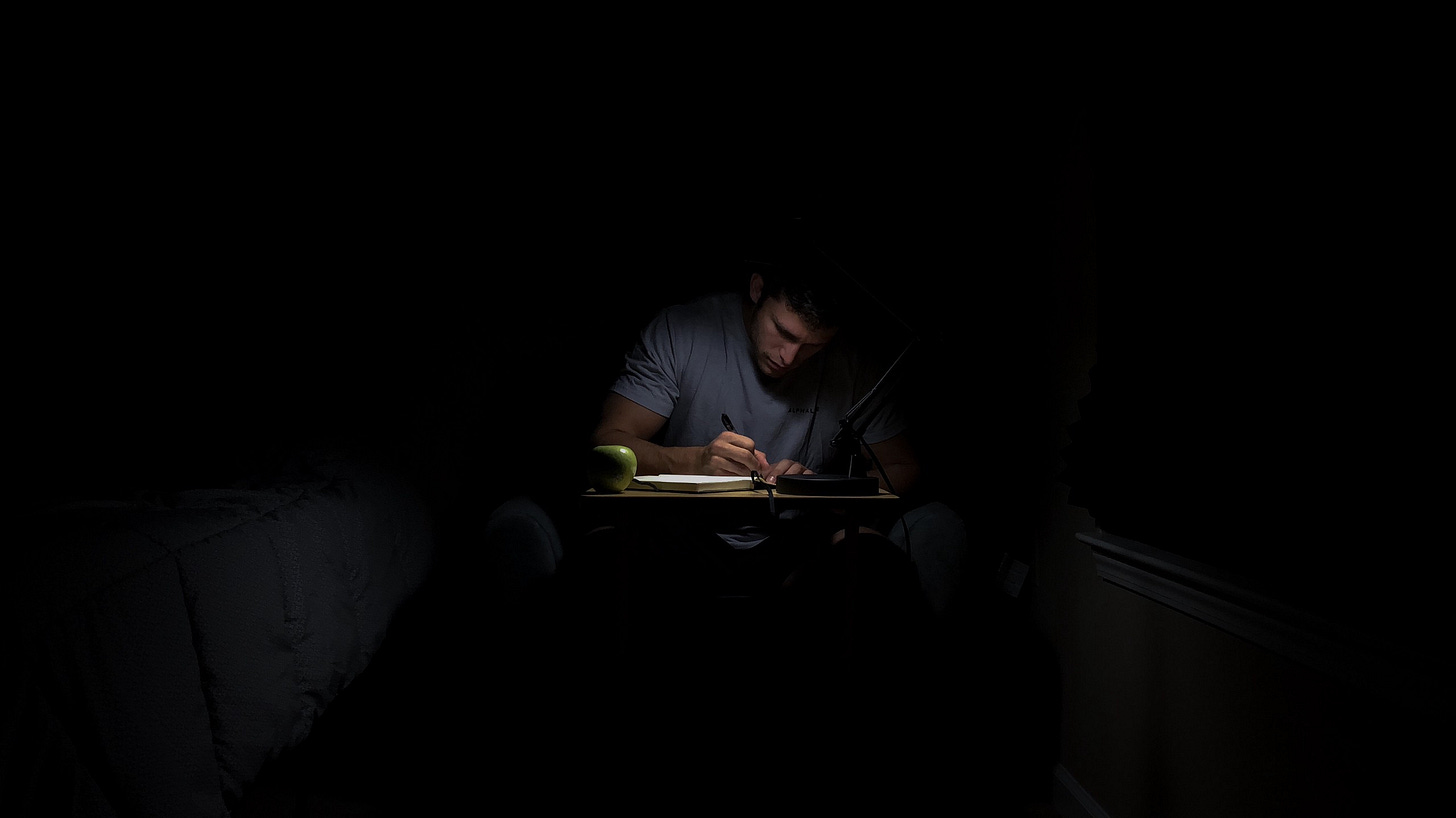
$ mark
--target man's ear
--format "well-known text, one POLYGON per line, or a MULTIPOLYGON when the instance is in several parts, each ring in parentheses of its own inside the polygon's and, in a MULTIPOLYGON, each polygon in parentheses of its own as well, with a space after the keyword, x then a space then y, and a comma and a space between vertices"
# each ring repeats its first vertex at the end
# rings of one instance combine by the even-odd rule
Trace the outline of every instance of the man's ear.
POLYGON ((752 302, 756 304, 760 301, 763 292, 764 282, 761 274, 755 272, 750 275, 749 295, 752 302))

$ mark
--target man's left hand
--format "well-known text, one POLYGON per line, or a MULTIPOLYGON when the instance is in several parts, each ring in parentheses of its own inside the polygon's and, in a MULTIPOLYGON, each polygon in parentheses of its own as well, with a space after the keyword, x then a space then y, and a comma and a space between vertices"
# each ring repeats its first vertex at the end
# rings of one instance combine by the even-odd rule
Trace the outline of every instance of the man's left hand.
POLYGON ((815 474, 812 470, 807 469, 803 464, 786 458, 775 463, 765 472, 761 475, 766 482, 776 483, 778 477, 782 475, 815 474))

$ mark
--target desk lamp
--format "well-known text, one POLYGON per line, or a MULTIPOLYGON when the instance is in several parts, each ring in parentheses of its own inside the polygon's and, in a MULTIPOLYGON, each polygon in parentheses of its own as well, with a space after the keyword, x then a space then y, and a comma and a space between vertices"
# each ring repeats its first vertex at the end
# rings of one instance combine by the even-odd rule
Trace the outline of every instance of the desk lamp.
MULTIPOLYGON (((857 429, 854 424, 871 400, 878 392, 919 338, 913 329, 841 266, 820 249, 814 249, 872 299, 876 304, 911 333, 911 337, 899 354, 871 389, 853 405, 839 421, 839 431, 831 442, 837 448, 850 447, 847 471, 845 475, 823 474, 782 475, 778 479, 776 485, 781 494, 833 496, 853 496, 874 495, 878 493, 879 483, 876 477, 853 475, 854 463, 861 448, 867 453, 875 470, 883 474, 883 470, 870 445, 864 442, 863 433, 868 426, 869 418, 857 429)), ((891 493, 896 493, 887 476, 886 483, 891 493)))

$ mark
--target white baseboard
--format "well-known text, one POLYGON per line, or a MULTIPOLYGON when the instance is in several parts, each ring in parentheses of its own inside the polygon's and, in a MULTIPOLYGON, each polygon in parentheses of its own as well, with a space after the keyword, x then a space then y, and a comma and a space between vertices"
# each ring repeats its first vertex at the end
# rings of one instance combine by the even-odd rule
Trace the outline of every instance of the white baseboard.
POLYGON ((1110 818, 1109 814, 1099 806, 1096 802, 1061 764, 1057 764, 1053 771, 1052 805, 1060 818, 1110 818))
POLYGON ((1453 712, 1448 688, 1415 658, 1385 642, 1379 642, 1252 590, 1242 579, 1145 544, 1100 531, 1094 534, 1080 533, 1075 537, 1091 546, 1100 578, 1304 665, 1381 696, 1395 703, 1449 719, 1453 712))

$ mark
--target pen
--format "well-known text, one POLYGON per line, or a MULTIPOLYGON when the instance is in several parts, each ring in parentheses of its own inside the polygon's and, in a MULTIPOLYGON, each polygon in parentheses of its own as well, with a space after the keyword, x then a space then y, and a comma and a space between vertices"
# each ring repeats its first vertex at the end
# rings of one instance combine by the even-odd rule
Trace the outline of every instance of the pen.
MULTIPOLYGON (((725 429, 728 431, 736 434, 736 430, 731 420, 727 414, 723 412, 721 419, 725 429)), ((760 482, 760 476, 756 470, 751 470, 750 475, 755 482, 760 482)))
MULTIPOLYGON (((770 500, 770 510, 773 510, 773 486, 762 479, 756 470, 751 470, 751 477, 755 483, 762 484, 768 492, 770 500)), ((723 412, 721 419, 725 429, 736 434, 736 430, 731 420, 727 414, 723 412)))

